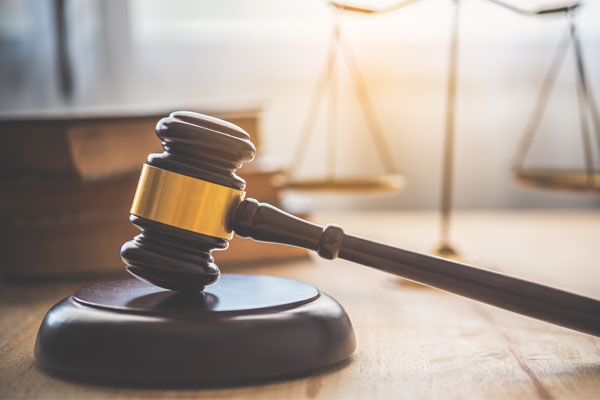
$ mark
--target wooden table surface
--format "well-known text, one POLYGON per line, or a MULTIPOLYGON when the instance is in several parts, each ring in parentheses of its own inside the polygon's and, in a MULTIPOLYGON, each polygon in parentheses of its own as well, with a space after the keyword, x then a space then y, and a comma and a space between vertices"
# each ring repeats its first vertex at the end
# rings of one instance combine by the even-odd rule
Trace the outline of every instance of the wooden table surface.
MULTIPOLYGON (((306 261, 248 268, 244 272, 285 276, 312 283, 335 298, 346 308, 356 330, 358 349, 350 361, 326 370, 291 379, 262 382, 258 384, 215 388, 153 389, 105 386, 68 380, 50 375, 39 369, 33 356, 35 335, 45 312, 58 300, 70 294, 84 283, 4 284, 0 289, 0 398, 208 398, 445 398, 600 398, 600 339, 527 318, 439 291, 400 283, 395 277, 368 268, 337 260, 332 262, 314 258, 306 261)), ((469 262, 600 299, 600 265, 598 258, 600 235, 600 211, 523 211, 458 212, 454 218, 453 235, 456 245, 469 262)), ((436 214, 429 212, 375 212, 355 214, 322 215, 315 218, 319 223, 337 222, 350 232, 419 251, 426 251, 434 247, 438 235, 436 214)))

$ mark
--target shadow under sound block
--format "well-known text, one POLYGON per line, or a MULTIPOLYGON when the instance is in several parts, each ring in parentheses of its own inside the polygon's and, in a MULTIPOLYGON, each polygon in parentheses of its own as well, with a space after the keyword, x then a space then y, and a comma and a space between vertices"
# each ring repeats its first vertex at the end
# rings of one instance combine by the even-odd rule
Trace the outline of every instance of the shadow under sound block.
POLYGON ((333 299, 311 285, 293 280, 275 277, 254 275, 223 274, 218 282, 201 292, 191 294, 177 293, 134 279, 102 283, 80 289, 54 306, 46 315, 39 330, 35 347, 35 355, 42 367, 71 376, 110 382, 156 384, 216 384, 291 375, 335 364, 349 357, 355 351, 355 338, 351 323, 344 309, 333 299))

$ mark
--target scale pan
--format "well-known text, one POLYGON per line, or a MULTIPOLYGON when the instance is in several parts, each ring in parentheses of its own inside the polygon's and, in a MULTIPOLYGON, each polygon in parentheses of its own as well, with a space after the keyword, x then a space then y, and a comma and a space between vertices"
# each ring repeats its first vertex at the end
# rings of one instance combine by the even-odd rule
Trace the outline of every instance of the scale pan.
POLYGON ((530 187, 543 188, 553 190, 578 191, 600 191, 600 173, 596 172, 590 175, 586 171, 578 170, 550 169, 524 169, 513 172, 513 178, 519 183, 530 187))
POLYGON ((396 192, 402 190, 405 185, 405 176, 398 174, 391 174, 374 177, 359 177, 343 178, 321 179, 301 179, 285 180, 278 186, 282 189, 286 190, 310 192, 345 193, 379 193, 396 192))

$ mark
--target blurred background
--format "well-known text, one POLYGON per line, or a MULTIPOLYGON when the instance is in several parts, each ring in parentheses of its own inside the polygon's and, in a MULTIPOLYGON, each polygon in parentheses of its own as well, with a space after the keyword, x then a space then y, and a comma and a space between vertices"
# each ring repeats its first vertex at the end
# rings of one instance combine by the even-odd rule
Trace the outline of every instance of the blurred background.
MULTIPOLYGON (((325 1, 226 0, 222 1, 74 1, 2 0, 0 14, 0 110, 3 116, 101 110, 207 110, 260 108, 261 155, 284 167, 289 163, 306 117, 312 93, 325 64, 335 13, 325 1), (72 79, 66 90, 60 78, 56 6, 64 7, 64 48, 72 79)), ((513 184, 509 167, 558 43, 566 36, 569 24, 562 14, 538 17, 522 16, 484 0, 462 0, 459 34, 454 200, 457 208, 570 207, 600 206, 599 196, 533 190, 513 184)), ((422 0, 395 12, 381 15, 344 14, 339 17, 342 32, 360 67, 377 116, 396 163, 408 180, 404 192, 382 199, 343 198, 334 207, 435 208, 439 203, 448 54, 454 2, 449 0, 422 0)), ((583 168, 583 157, 577 110, 575 62, 569 53, 559 75, 527 163, 562 167, 583 168)), ((381 172, 381 166, 344 65, 339 78, 338 169, 349 174, 358 171, 381 172)), ((577 18, 591 90, 600 97, 600 3, 588 1, 578 11, 577 18)), ((301 174, 319 174, 326 165, 320 139, 326 132, 325 114, 321 111, 301 174)), ((394 2, 371 1, 358 4, 382 8, 394 2)), ((327 209, 333 202, 312 200, 311 205, 327 209)), ((536 6, 540 1, 518 2, 523 6, 536 6)))
MULTIPOLYGON (((19 397, 100 397, 100 386, 58 381, 40 371, 33 358, 34 335, 45 312, 59 299, 92 281, 129 277, 119 249, 141 232, 128 220, 141 169, 149 153, 164 151, 154 132, 157 121, 180 109, 221 117, 244 128, 257 146, 257 159, 237 171, 247 183, 247 195, 319 224, 334 222, 350 233, 404 249, 452 258, 600 300, 600 117, 589 109, 582 120, 575 46, 568 47, 524 163, 530 179, 515 180, 514 161, 557 51, 569 36, 569 15, 564 12, 528 16, 497 4, 501 1, 530 10, 555 4, 574 4, 574 0, 333 0, 383 10, 403 2, 411 3, 388 13, 368 13, 337 9, 325 0, 0 0, 0 349, 0 396, 19 397), (279 185, 287 175, 328 185, 333 163, 340 178, 376 177, 398 171, 400 186, 381 195, 370 189, 332 194, 286 190, 279 185), (339 53, 330 93, 313 95, 327 69, 335 25, 353 56, 367 95, 357 96, 355 71, 339 53), (454 54, 456 65, 454 108, 451 81, 454 54), (288 171, 300 148, 304 161, 288 171), (454 149, 445 145, 451 127, 454 131, 454 149), (457 53, 452 52, 454 26, 458 27, 457 53), (380 128, 380 147, 374 137, 374 120, 380 128), (536 176, 534 168, 551 168, 546 176, 536 176), (582 135, 581 120, 587 121, 589 135, 582 135)), ((240 394, 295 397, 286 385, 306 397, 337 396, 336 385, 353 391, 364 375, 369 399, 377 396, 373 381, 390 392, 423 397, 434 390, 475 395, 474 381, 495 397, 553 397, 599 397, 599 341, 543 325, 453 299, 443 293, 343 260, 329 261, 296 247, 259 242, 234 236, 227 251, 212 252, 220 271, 283 276, 314 284, 346 306, 358 334, 359 352, 354 360, 305 379, 266 383, 272 392, 242 384, 240 394), (424 385, 411 390, 411 381, 424 385)), ((588 98, 600 99, 600 0, 586 0, 573 12, 586 71, 588 98)), ((148 235, 144 246, 176 256, 179 238, 148 235)), ((128 306, 156 300, 157 307, 175 308, 192 298, 132 296, 128 306)), ((144 396, 133 389, 118 393, 110 386, 106 396, 144 396)), ((209 396, 236 396, 235 388, 215 392, 211 383, 209 396)), ((167 396, 189 397, 191 393, 168 390, 167 396)), ((203 258, 204 245, 190 259, 203 258)), ((182 197, 183 206, 195 206, 182 197)), ((555 306, 558 314, 569 308, 555 306)))

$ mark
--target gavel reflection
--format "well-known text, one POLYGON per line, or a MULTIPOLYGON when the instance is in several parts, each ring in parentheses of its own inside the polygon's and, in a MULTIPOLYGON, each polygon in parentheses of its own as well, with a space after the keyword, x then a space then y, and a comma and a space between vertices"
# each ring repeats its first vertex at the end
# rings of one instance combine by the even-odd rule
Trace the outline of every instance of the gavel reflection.
POLYGON ((158 286, 177 291, 197 292, 218 280, 219 270, 211 255, 212 250, 225 250, 233 233, 256 240, 296 246, 315 251, 322 257, 328 259, 341 258, 508 310, 600 337, 600 301, 450 260, 393 247, 345 233, 339 226, 331 224, 324 227, 295 217, 272 206, 252 199, 244 199, 245 182, 235 174, 235 170, 254 157, 255 149, 247 133, 237 126, 218 119, 190 112, 175 112, 158 122, 156 130, 165 151, 160 154, 151 154, 143 168, 129 219, 142 231, 133 240, 122 245, 121 255, 129 272, 139 278, 158 286))

